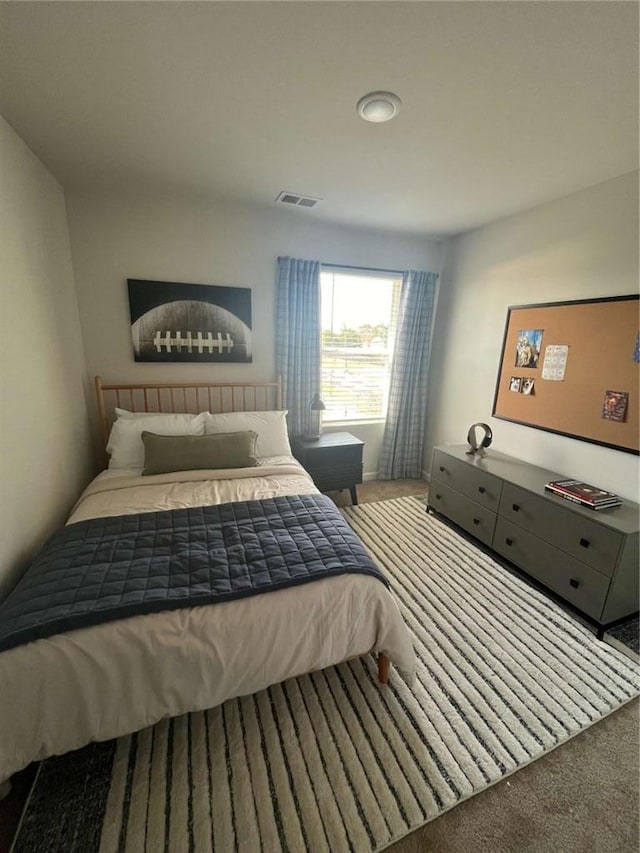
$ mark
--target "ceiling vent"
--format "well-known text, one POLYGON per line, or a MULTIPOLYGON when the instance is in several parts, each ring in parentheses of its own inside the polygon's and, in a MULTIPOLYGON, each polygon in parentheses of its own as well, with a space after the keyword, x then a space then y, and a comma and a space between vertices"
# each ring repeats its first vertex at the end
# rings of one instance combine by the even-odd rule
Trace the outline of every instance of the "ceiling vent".
POLYGON ((276 203, 297 206, 308 208, 312 208, 319 204, 322 199, 305 196, 285 191, 282 191, 276 199, 276 203))

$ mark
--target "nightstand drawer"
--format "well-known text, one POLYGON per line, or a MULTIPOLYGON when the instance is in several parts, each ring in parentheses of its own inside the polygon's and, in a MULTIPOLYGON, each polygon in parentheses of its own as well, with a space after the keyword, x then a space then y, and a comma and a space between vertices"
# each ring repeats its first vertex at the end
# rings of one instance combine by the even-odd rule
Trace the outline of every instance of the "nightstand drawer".
POLYGON ((444 484, 433 480, 430 485, 428 502, 430 507, 442 514, 486 544, 491 545, 496 519, 496 514, 444 484))
POLYGON ((534 494, 511 484, 505 483, 502 495, 499 514, 505 518, 571 555, 580 561, 596 568, 609 576, 613 575, 622 540, 621 534, 600 524, 596 520, 584 516, 585 511, 596 515, 596 511, 585 509, 581 511, 563 507, 564 498, 548 498, 534 494))
POLYGON ((362 465, 363 449, 363 444, 353 444, 355 445, 324 447, 306 447, 304 453, 304 465, 308 471, 321 470, 325 469, 328 465, 333 468, 354 468, 362 465))
POLYGON ((610 579, 599 572, 539 539, 516 525, 499 517, 496 526, 493 548, 512 562, 588 615, 600 619, 609 588, 610 579))
POLYGON ((309 471, 316 486, 322 492, 339 490, 363 483, 362 475, 363 473, 362 464, 358 467, 354 468, 348 468, 334 469, 330 467, 316 471, 309 471))
POLYGON ((319 490, 323 492, 335 491, 349 488, 353 502, 357 503, 356 485, 363 483, 363 456, 364 442, 349 433, 336 432, 326 433, 316 440, 299 437, 292 437, 292 452, 311 477, 319 490))
MULTIPOLYGON (((497 512, 502 488, 502 480, 486 472, 471 462, 467 463, 454 458, 436 449, 433 456, 433 463, 431 473, 431 478, 443 483, 461 493, 494 512, 497 512)), ((483 464, 480 459, 478 464, 483 464)))

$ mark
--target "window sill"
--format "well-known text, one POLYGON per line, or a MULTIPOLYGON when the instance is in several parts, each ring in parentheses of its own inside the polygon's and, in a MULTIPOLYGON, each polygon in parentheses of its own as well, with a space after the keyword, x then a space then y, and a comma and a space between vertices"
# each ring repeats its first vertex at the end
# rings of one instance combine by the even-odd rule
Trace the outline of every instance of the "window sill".
POLYGON ((385 418, 372 418, 368 419, 353 419, 334 421, 323 421, 323 428, 337 428, 349 426, 384 424, 385 422, 385 418))

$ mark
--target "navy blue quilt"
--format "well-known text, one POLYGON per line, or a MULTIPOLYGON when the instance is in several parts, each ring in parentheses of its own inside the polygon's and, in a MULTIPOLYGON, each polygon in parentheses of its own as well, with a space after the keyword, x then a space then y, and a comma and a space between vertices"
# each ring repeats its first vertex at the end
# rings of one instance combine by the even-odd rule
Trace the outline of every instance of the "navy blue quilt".
POLYGON ((387 581, 330 499, 321 495, 303 495, 202 507, 93 519, 66 526, 52 537, 0 608, 0 650, 81 627, 152 612, 227 601, 348 573, 361 573, 374 576, 388 586, 387 581))

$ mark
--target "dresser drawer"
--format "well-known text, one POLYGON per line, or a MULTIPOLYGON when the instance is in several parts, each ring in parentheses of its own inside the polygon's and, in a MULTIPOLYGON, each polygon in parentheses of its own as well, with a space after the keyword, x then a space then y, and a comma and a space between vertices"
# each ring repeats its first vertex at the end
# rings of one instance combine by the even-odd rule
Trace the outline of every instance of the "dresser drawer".
POLYGON ((470 462, 461 461, 438 450, 434 450, 431 479, 436 480, 454 489, 494 512, 497 512, 502 488, 502 480, 497 477, 487 473, 470 462))
POLYGON ((583 512, 596 512, 591 510, 576 511, 562 506, 562 498, 552 500, 534 494, 506 482, 503 489, 499 512, 501 516, 575 557, 580 561, 596 568, 612 577, 622 542, 621 534, 611 529, 598 524, 596 520, 584 516, 583 512))
POLYGON ((597 619, 601 617, 611 579, 542 540, 516 525, 498 516, 492 548, 588 615, 597 619))
POLYGON ((470 533, 476 538, 486 544, 491 546, 496 519, 496 514, 444 484, 437 481, 431 481, 429 493, 429 505, 436 510, 470 533))

